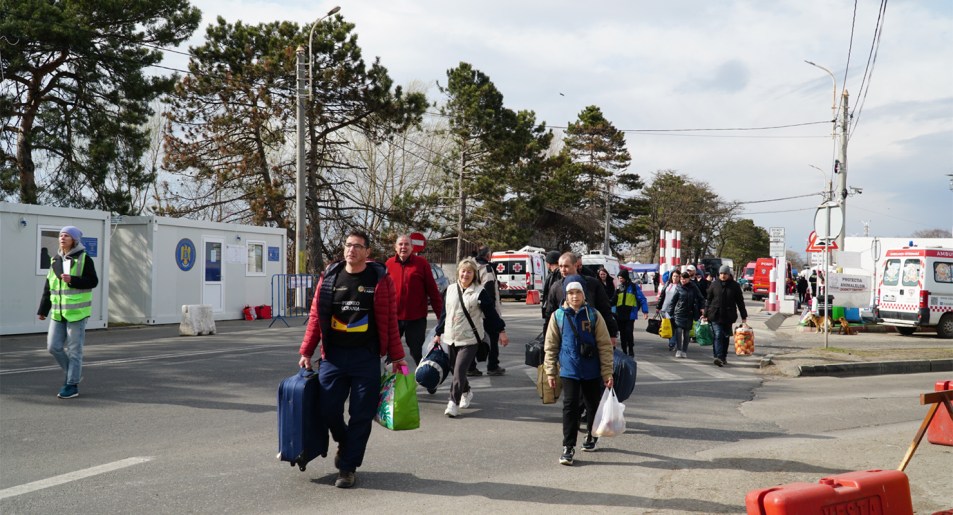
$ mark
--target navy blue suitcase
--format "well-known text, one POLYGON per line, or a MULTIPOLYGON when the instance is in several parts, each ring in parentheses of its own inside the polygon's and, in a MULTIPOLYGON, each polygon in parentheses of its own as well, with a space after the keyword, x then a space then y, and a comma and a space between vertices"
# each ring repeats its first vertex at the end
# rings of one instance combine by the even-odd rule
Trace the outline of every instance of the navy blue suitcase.
POLYGON ((277 459, 289 462, 291 466, 297 465, 301 471, 305 471, 307 463, 319 456, 326 457, 329 445, 328 428, 319 414, 319 394, 320 386, 316 372, 301 368, 297 374, 283 380, 279 385, 277 399, 279 453, 277 459))

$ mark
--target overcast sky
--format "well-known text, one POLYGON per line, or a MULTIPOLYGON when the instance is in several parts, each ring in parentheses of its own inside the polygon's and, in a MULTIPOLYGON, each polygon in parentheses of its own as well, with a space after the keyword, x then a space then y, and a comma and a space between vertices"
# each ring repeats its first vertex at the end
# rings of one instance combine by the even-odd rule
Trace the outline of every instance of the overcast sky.
MULTIPOLYGON (((218 16, 249 24, 285 19, 307 25, 338 4, 345 19, 355 25, 366 60, 379 57, 397 84, 426 83, 432 100, 439 99, 435 81, 446 84, 446 71, 464 61, 487 74, 504 96, 506 107, 536 111, 537 120, 563 128, 586 106, 595 104, 626 137, 633 160, 629 170, 649 181, 656 170, 671 169, 709 185, 722 199, 751 203, 744 206, 744 216, 764 227, 785 227, 787 248, 803 253, 820 195, 770 202, 825 191, 836 151, 830 123, 774 130, 654 133, 639 130, 753 128, 829 121, 834 87, 830 75, 803 62, 809 60, 834 71, 839 99, 845 83, 854 120, 848 146, 848 185, 863 190, 846 201, 846 235, 853 236, 905 237, 920 229, 953 229, 953 223, 953 77, 953 0, 893 0, 886 6, 881 37, 867 82, 861 87, 877 25, 880 1, 858 0, 854 19, 854 2, 840 0, 712 1, 518 1, 376 0, 318 2, 230 0, 192 0, 203 13, 203 23, 189 44, 201 44, 206 26, 218 16)), ((181 64, 183 57, 168 53, 167 64, 181 64)))

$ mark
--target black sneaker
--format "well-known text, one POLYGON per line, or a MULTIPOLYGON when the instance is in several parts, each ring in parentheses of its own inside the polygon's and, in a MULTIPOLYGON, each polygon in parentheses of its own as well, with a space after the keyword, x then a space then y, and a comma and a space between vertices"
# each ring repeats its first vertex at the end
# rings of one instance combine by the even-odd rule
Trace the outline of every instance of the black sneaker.
POLYGON ((559 463, 563 465, 571 466, 573 464, 574 452, 574 446, 565 446, 562 455, 560 456, 559 463))
POLYGON ((473 377, 482 376, 483 372, 478 369, 474 368, 467 371, 466 375, 469 377, 473 377))
POLYGON ((592 452, 596 450, 596 444, 599 438, 595 437, 590 436, 592 435, 587 435, 584 442, 582 447, 584 452, 592 452))
POLYGON ((505 368, 501 367, 497 367, 497 368, 490 370, 487 371, 487 375, 490 376, 501 376, 505 374, 506 370, 505 368))
POLYGON ((713 363, 718 366, 720 367, 724 366, 725 362, 719 358, 714 358, 713 363))
POLYGON ((355 471, 347 472, 340 471, 334 485, 335 487, 340 488, 349 488, 353 487, 356 481, 356 475, 355 471))

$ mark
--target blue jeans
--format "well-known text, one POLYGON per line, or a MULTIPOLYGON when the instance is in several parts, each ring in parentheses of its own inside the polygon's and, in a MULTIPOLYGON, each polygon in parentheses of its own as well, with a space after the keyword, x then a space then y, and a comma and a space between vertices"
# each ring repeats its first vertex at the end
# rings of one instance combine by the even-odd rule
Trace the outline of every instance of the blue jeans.
POLYGON ((340 472, 354 472, 362 463, 379 399, 381 380, 380 357, 367 348, 351 348, 332 345, 326 345, 324 358, 319 365, 319 379, 322 389, 319 401, 321 415, 325 420, 332 436, 341 448, 340 472), (346 400, 349 405, 349 420, 344 422, 344 406, 346 400))
POLYGON ((729 343, 729 339, 732 333, 732 324, 723 324, 712 321, 711 326, 713 330, 714 341, 713 344, 713 356, 727 362, 727 352, 729 343))
POLYGON ((51 318, 47 338, 47 350, 54 358, 66 374, 65 385, 76 385, 82 380, 82 370, 83 352, 85 337, 85 330, 88 318, 73 322, 55 320, 51 318))

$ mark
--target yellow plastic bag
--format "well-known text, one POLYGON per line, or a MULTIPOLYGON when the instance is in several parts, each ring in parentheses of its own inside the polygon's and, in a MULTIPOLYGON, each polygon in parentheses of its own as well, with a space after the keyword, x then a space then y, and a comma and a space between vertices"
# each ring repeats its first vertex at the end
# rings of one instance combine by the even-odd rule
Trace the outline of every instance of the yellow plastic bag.
POLYGON ((671 319, 667 318, 663 318, 661 322, 661 328, 660 326, 659 336, 665 339, 671 338, 673 334, 673 330, 672 326, 671 319))

